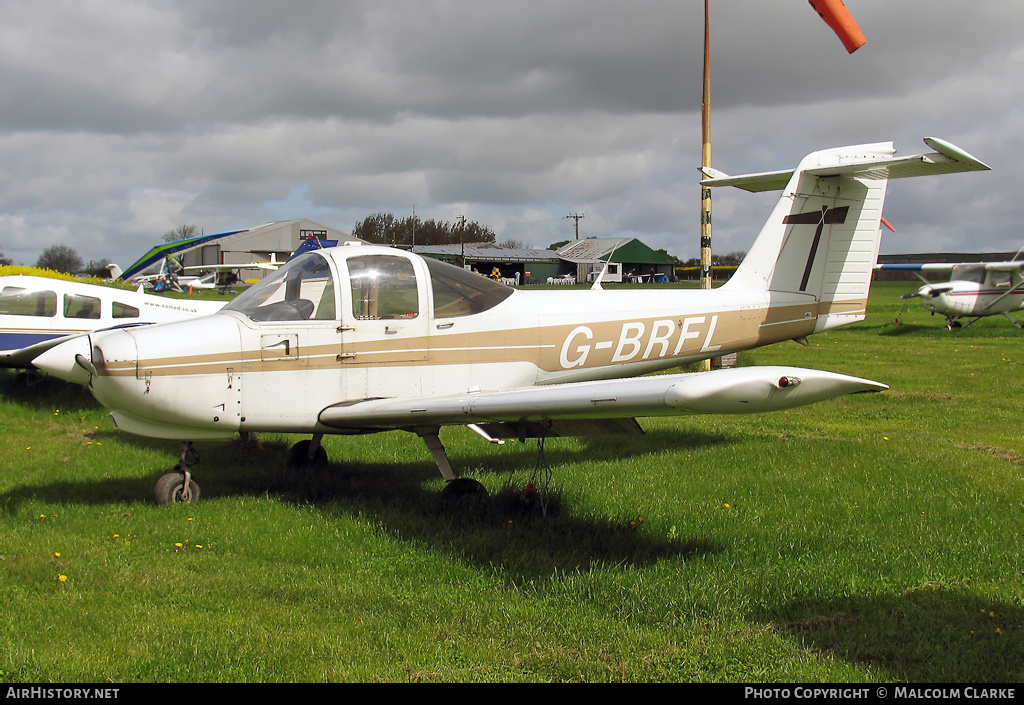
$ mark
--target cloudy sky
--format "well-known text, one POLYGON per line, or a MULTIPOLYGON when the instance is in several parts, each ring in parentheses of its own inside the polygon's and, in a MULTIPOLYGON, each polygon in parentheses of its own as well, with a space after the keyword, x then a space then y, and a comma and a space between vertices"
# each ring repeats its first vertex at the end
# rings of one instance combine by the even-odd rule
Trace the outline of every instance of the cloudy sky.
MULTIPOLYGON (((303 216, 343 231, 377 210, 451 221, 461 215, 489 226, 499 235, 539 247, 574 236, 569 213, 582 213, 580 236, 634 236, 685 259, 699 256, 699 187, 703 4, 698 0, 188 0, 0 1, 0 250, 20 264, 33 264, 45 246, 69 243, 84 257, 130 264, 177 224, 193 224, 208 234, 303 216)), ((926 152, 925 135, 947 139, 992 166, 991 171, 892 182, 884 214, 897 230, 883 239, 883 252, 1014 251, 1024 245, 1024 137, 1024 4, 1001 0, 845 0, 868 42, 851 56, 805 0, 711 0, 713 164, 733 174, 793 167, 809 151, 840 145, 894 141, 901 155, 926 152)), ((713 243, 718 253, 747 250, 776 196, 723 189, 715 192, 713 243)))

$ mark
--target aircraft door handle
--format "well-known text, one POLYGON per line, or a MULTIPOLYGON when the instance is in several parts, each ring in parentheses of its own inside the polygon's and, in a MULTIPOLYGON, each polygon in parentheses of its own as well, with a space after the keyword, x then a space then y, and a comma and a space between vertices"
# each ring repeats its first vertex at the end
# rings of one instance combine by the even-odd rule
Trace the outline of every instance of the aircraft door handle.
POLYGON ((290 339, 285 339, 274 344, 267 346, 268 350, 270 348, 284 346, 284 353, 286 356, 290 355, 290 339))

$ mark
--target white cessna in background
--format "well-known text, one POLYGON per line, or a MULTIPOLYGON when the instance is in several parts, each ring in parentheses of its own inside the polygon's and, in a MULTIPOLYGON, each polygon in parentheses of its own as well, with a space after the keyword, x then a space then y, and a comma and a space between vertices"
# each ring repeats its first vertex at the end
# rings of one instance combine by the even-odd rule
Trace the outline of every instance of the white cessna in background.
POLYGON ((219 310, 225 304, 221 302, 175 299, 134 291, 75 281, 28 275, 0 276, 0 367, 31 368, 35 357, 42 352, 55 346, 69 337, 100 329, 176 321, 208 315, 219 310))
POLYGON ((741 266, 728 283, 714 290, 518 291, 454 266, 392 248, 363 245, 335 247, 298 256, 213 315, 193 321, 93 334, 64 343, 36 358, 36 364, 50 374, 90 386, 119 429, 146 436, 182 440, 181 463, 156 484, 159 502, 196 501, 200 491, 191 476, 194 440, 229 438, 239 432, 312 433, 291 450, 294 463, 327 462, 320 441, 325 434, 359 434, 401 429, 423 437, 450 489, 464 489, 476 481, 456 479, 438 434, 443 425, 471 425, 488 439, 641 431, 634 417, 702 413, 753 413, 792 408, 849 393, 885 390, 884 384, 822 371, 785 367, 746 367, 694 373, 627 378, 727 353, 803 337, 863 319, 880 239, 879 227, 887 182, 891 178, 989 169, 986 165, 945 141, 925 139, 934 153, 897 158, 891 142, 812 152, 793 170, 732 177, 714 171, 702 185, 731 185, 758 191, 783 189, 783 193, 741 266))
POLYGON ((1024 260, 1013 261, 981 263, 935 263, 878 265, 876 269, 913 271, 924 283, 916 292, 904 295, 904 299, 919 298, 924 306, 934 314, 945 315, 947 329, 964 327, 958 319, 971 318, 969 325, 984 317, 1001 314, 1019 328, 1024 328, 1009 313, 1024 308, 1024 278, 1022 274, 1024 260), (928 281, 921 272, 950 272, 950 281, 935 283, 928 281))

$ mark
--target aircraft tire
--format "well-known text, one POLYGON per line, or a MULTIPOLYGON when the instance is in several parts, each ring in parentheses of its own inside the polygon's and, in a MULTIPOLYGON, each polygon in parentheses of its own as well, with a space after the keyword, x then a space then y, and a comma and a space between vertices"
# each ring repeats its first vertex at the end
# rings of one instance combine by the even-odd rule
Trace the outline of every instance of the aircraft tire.
POLYGON ((301 469, 314 469, 327 467, 328 462, 328 456, 326 451, 321 445, 317 449, 314 458, 310 459, 307 454, 311 440, 304 440, 298 442, 291 447, 288 454, 287 465, 290 469, 300 470, 301 469))
POLYGON ((156 484, 154 494, 157 503, 166 505, 178 503, 193 504, 199 501, 200 495, 199 485, 190 478, 186 492, 184 472, 172 471, 163 475, 156 484))
POLYGON ((442 491, 442 497, 447 500, 452 499, 473 498, 484 499, 488 498, 489 494, 485 486, 478 481, 472 478, 458 478, 448 483, 442 491))

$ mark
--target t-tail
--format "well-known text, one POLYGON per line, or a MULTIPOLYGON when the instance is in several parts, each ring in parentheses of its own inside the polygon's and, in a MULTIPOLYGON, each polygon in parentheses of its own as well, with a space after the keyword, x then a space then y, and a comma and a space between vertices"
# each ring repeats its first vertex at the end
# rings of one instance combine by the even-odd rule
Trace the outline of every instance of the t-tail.
POLYGON ((722 289, 766 291, 772 295, 811 296, 819 304, 815 333, 864 319, 872 273, 879 252, 881 219, 888 179, 990 169, 987 165, 947 142, 934 138, 925 138, 925 142, 935 152, 907 157, 896 157, 892 142, 836 148, 815 152, 805 157, 796 169, 731 177, 713 169, 705 169, 704 187, 732 185, 752 192, 783 190, 781 197, 740 266, 722 289))

